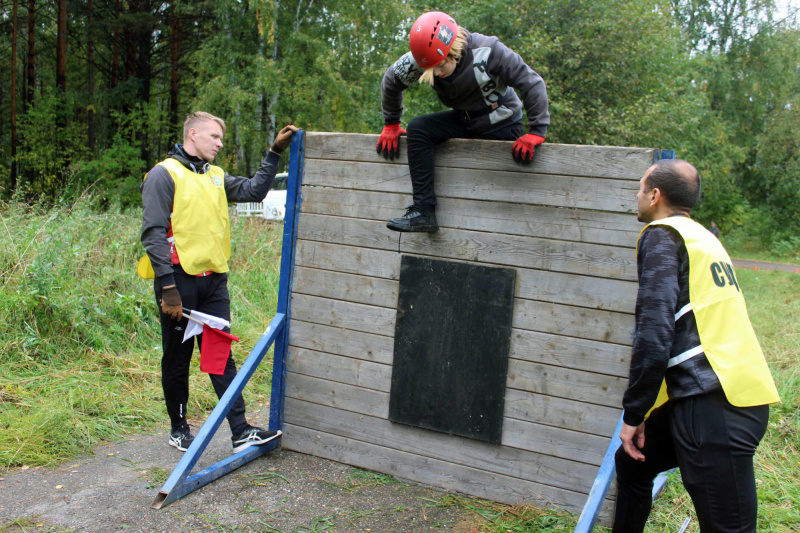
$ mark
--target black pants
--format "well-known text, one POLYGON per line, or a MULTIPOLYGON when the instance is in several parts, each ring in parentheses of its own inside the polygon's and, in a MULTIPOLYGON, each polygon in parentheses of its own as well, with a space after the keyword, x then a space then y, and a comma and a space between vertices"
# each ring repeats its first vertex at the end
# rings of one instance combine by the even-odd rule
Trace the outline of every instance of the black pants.
MULTIPOLYGON (((194 336, 183 343, 184 332, 188 322, 187 317, 177 322, 161 312, 162 346, 162 386, 168 414, 173 428, 186 424, 186 411, 189 395, 189 379, 190 363, 195 345, 194 336)), ((177 288, 181 296, 183 307, 225 319, 230 321, 230 300, 227 284, 228 275, 215 273, 201 278, 184 273, 180 267, 176 265, 174 275, 177 288)), ((237 371, 231 352, 228 358, 223 375, 209 374, 214 390, 218 398, 223 395, 236 375, 237 371)), ((226 417, 233 432, 246 423, 244 399, 239 395, 226 417)), ((161 289, 157 279, 155 285, 156 301, 158 305, 161 298, 161 289)), ((198 343, 201 342, 202 335, 197 335, 198 343)))
POLYGON ((728 532, 747 533, 756 531, 757 511, 757 495, 753 464, 753 455, 767 427, 769 409, 767 405, 743 408, 731 406, 722 391, 669 402, 652 413, 645 423, 645 444, 642 451, 646 459, 643 463, 631 459, 620 446, 616 454, 618 490, 613 533, 642 533, 651 508, 653 480, 660 473, 679 465, 683 483, 694 504, 701 532, 728 532))
POLYGON ((516 140, 525 133, 520 122, 512 123, 486 133, 477 133, 467 130, 458 112, 451 110, 416 117, 409 122, 407 129, 407 135, 409 170, 412 182, 414 204, 428 213, 435 211, 437 202, 434 190, 434 159, 436 147, 440 143, 452 138, 486 139, 497 140, 516 140))

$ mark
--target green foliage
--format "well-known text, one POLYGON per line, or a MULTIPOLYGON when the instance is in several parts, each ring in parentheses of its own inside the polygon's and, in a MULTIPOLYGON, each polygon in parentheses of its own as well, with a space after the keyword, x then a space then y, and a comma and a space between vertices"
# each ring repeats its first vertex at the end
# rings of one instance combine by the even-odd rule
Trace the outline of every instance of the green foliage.
POLYGON ((140 185, 147 170, 145 162, 142 158, 140 149, 136 147, 136 140, 143 136, 153 135, 158 130, 167 126, 163 111, 152 105, 137 105, 127 113, 112 111, 112 116, 118 127, 110 146, 101 150, 98 156, 80 164, 75 176, 70 182, 68 192, 73 196, 79 195, 91 187, 93 195, 102 197, 104 205, 115 204, 124 208, 136 207, 141 205, 140 185))
POLYGON ((74 163, 86 153, 84 141, 85 135, 85 125, 76 121, 68 121, 70 111, 74 105, 73 97, 54 90, 45 89, 38 96, 28 111, 20 119, 19 127, 20 145, 16 156, 21 169, 20 188, 14 192, 33 198, 42 195, 53 198, 60 194, 75 172, 74 163), (62 121, 66 126, 57 126, 62 121))
MULTIPOLYGON (((143 252, 139 240, 141 211, 98 210, 103 199, 83 196, 72 203, 63 201, 48 211, 16 203, 0 205, 0 282, 0 339, 0 467, 47 464, 86 451, 99 440, 153 426, 166 420, 160 384, 160 324, 151 284, 135 276, 135 264, 143 252)), ((234 328, 241 341, 233 348, 239 362, 249 353, 275 312, 282 225, 234 219, 232 235, 235 260, 229 286, 232 296, 234 328)), ((192 395, 191 416, 200 416, 217 402, 206 377, 195 366, 190 379, 192 395)), ((246 393, 248 400, 263 401, 269 391, 270 377, 267 364, 267 370, 255 374, 246 393)))

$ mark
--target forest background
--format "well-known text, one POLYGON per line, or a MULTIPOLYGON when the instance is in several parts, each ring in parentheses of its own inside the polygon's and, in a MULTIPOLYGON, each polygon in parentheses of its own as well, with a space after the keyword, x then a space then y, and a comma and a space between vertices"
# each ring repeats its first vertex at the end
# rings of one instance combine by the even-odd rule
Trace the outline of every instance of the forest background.
MULTIPOLYGON (((290 122, 310 131, 380 133, 383 123, 380 107, 380 81, 387 67, 407 50, 407 31, 415 17, 431 8, 446 11, 469 30, 497 36, 546 79, 552 119, 547 142, 670 148, 697 166, 703 177, 703 199, 696 215, 703 223, 718 222, 730 247, 790 258, 800 257, 800 30, 797 7, 766 0, 459 0, 439 3, 405 0, 0 0, 0 196, 22 202, 51 204, 91 190, 101 209, 126 210, 140 206, 139 187, 143 174, 180 140, 182 120, 189 111, 205 110, 227 119, 228 129, 218 163, 231 174, 252 175, 279 127, 290 122)), ((432 90, 421 86, 406 92, 404 124, 415 115, 443 109, 432 90)))

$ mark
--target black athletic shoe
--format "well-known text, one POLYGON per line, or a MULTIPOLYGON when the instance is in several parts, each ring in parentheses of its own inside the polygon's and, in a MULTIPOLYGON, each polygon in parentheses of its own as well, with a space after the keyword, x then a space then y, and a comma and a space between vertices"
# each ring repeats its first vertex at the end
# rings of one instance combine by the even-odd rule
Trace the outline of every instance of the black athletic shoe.
POLYGON ((269 431, 256 427, 248 425, 243 431, 232 436, 233 453, 237 453, 251 446, 263 444, 272 440, 281 435, 281 431, 269 431))
POLYGON ((193 442, 194 438, 188 425, 184 425, 182 426, 171 430, 168 444, 176 448, 180 451, 185 452, 193 442))
POLYGON ((408 232, 424 232, 433 233, 439 230, 435 214, 434 213, 426 214, 417 205, 407 206, 405 215, 399 218, 390 219, 387 223, 387 228, 395 231, 408 232))

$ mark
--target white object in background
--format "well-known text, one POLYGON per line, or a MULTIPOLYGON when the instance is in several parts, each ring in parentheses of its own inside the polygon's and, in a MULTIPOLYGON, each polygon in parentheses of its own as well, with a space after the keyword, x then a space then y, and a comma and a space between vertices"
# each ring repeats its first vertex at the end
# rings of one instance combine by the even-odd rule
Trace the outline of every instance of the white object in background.
MULTIPOLYGON (((254 216, 272 220, 283 220, 285 215, 285 209, 287 190, 270 190, 265 199, 261 202, 254 202, 240 203, 236 204, 236 211, 239 216, 254 216)), ((277 174, 276 178, 286 178, 288 173, 277 174)))

